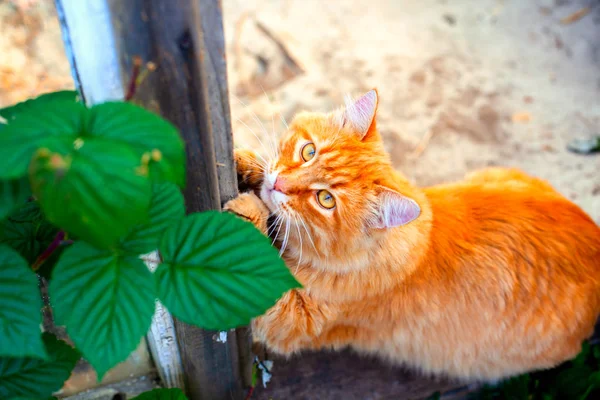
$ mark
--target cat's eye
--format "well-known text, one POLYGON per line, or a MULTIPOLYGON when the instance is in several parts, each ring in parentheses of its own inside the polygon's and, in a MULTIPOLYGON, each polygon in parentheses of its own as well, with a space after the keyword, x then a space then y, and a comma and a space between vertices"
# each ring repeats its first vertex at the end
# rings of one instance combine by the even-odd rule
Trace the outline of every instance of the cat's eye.
POLYGON ((317 192, 317 200, 319 204, 323 207, 327 209, 331 209, 335 207, 336 203, 334 198, 331 193, 326 190, 321 190, 317 192))
POLYGON ((309 142, 302 147, 301 151, 301 155, 302 159, 306 162, 311 160, 315 156, 316 150, 316 149, 315 145, 311 142, 309 142))

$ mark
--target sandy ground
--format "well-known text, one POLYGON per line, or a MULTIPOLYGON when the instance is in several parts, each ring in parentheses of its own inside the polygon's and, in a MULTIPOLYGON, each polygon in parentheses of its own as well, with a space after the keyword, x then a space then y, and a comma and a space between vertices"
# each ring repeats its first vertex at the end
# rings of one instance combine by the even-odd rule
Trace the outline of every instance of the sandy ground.
MULTIPOLYGON (((600 156, 586 157, 569 153, 564 147, 570 139, 600 133, 600 6, 599 2, 536 0, 522 1, 470 0, 450 1, 436 0, 306 1, 226 0, 226 32, 229 39, 230 91, 241 94, 240 83, 249 72, 241 68, 239 59, 250 58, 248 49, 256 51, 256 34, 244 39, 245 32, 252 33, 257 21, 276 33, 306 71, 269 93, 274 109, 289 120, 298 109, 328 110, 341 104, 345 92, 357 95, 373 87, 380 91, 379 125, 395 165, 418 184, 427 185, 461 178, 467 171, 491 165, 513 166, 547 179, 565 195, 580 205, 600 223, 600 156), (570 24, 561 24, 561 19, 588 5, 595 6, 589 14, 570 24), (246 31, 236 35, 241 21, 246 31)), ((264 118, 267 130, 272 131, 266 96, 261 92, 251 101, 232 97, 233 123, 237 141, 260 147, 246 125, 261 135, 251 111, 264 118)), ((269 55, 267 49, 257 55, 269 55)))
MULTIPOLYGON (((600 222, 600 155, 584 156, 570 153, 564 148, 571 139, 600 133, 600 1, 594 0, 253 0, 223 0, 233 124, 236 145, 262 148, 254 134, 266 141, 284 130, 279 115, 289 121, 299 109, 327 111, 341 104, 346 93, 357 95, 376 86, 380 91, 379 126, 395 165, 421 186, 460 178, 470 170, 491 165, 514 166, 546 179, 600 222), (591 12, 570 24, 560 20, 589 5, 591 12)), ((63 52, 60 31, 50 0, 0 0, 0 107, 46 91, 72 87, 69 67, 63 52)))
MULTIPOLYGON (((461 178, 467 171, 490 165, 514 166, 546 179, 600 222, 600 156, 583 156, 570 153, 564 148, 571 139, 600 133, 600 3, 596 0, 334 0, 223 0, 233 124, 236 144, 262 148, 252 132, 261 137, 284 130, 279 115, 289 121, 299 109, 329 110, 341 104, 345 93, 357 95, 375 86, 379 89, 381 101, 377 120, 395 165, 418 184, 425 185, 461 178), (573 23, 565 24, 560 20, 589 5, 592 11, 573 23)), ((0 107, 44 91, 71 87, 69 66, 64 57, 58 24, 50 0, 0 0, 0 107)))

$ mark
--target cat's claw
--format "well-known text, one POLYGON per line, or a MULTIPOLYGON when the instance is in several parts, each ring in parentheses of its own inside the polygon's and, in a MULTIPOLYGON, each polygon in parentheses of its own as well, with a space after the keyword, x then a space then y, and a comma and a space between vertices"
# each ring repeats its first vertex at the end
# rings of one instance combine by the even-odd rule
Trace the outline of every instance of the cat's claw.
POLYGON ((269 215, 269 210, 259 197, 253 193, 242 193, 237 197, 227 202, 223 208, 226 211, 233 213, 246 220, 254 224, 262 233, 266 235, 269 215))

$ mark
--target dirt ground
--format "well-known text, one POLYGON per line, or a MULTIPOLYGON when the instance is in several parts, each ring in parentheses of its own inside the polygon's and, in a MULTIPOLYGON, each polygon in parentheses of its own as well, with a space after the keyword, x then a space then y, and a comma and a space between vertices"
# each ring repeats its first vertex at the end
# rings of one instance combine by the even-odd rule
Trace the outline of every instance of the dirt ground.
MULTIPOLYGON (((358 95, 376 86, 380 92, 379 126, 396 167, 421 186, 460 178, 470 170, 491 165, 514 166, 546 179, 600 223, 600 155, 582 156, 566 151, 568 141, 600 133, 600 1, 589 0, 222 0, 224 9, 232 117, 236 145, 262 148, 256 137, 281 133, 284 128, 279 115, 289 121, 299 109, 327 111, 342 104, 344 94, 358 95), (568 16, 587 7, 579 19, 568 16)), ((46 91, 72 87, 69 65, 64 55, 60 31, 51 0, 0 0, 0 107, 46 91)))

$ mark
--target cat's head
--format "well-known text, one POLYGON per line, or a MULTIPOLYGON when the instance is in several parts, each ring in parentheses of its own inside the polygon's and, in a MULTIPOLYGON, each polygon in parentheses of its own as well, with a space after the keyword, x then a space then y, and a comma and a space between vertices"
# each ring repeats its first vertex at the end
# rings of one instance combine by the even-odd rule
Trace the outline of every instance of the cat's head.
MULTIPOLYGON (((265 174, 260 196, 273 213, 283 216, 289 225, 282 228, 293 240, 303 236, 304 246, 312 246, 308 241, 306 230, 310 231, 311 237, 322 246, 340 246, 345 241, 349 244, 375 233, 409 224, 420 216, 420 206, 411 195, 413 190, 406 180, 394 171, 377 130, 375 119, 378 103, 378 94, 376 90, 371 90, 356 100, 348 99, 345 107, 329 114, 304 112, 297 115, 282 138, 279 147, 278 155, 265 174)), ((285 232, 280 232, 279 237, 283 237, 285 232)))

